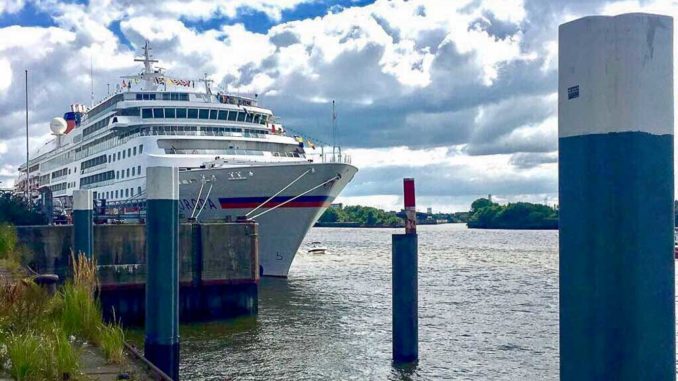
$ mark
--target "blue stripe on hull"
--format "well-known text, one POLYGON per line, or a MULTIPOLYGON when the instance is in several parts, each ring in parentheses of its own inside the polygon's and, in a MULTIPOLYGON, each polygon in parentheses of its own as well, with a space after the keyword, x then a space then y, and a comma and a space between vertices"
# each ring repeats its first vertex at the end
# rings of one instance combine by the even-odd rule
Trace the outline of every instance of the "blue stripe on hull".
POLYGON ((559 139, 560 217, 560 335, 561 380, 618 379, 675 380, 674 240, 673 135, 661 136, 638 132, 576 136, 559 139))

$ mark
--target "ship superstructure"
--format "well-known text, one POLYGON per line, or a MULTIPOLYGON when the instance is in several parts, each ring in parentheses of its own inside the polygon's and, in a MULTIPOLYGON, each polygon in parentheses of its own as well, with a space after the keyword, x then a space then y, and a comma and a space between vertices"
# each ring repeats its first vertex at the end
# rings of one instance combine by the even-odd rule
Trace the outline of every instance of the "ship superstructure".
POLYGON ((260 222, 260 259, 263 274, 286 276, 293 257, 308 229, 358 170, 349 164, 351 158, 337 154, 308 154, 307 149, 314 144, 299 137, 289 136, 270 110, 260 106, 257 97, 246 97, 213 90, 209 79, 190 80, 174 78, 153 66, 155 62, 147 43, 142 58, 136 59, 144 64, 144 69, 137 75, 125 76, 115 91, 93 107, 73 105, 63 118, 53 121, 51 127, 55 138, 30 155, 28 178, 25 164, 20 169, 22 174, 16 183, 16 191, 23 191, 28 184, 31 193, 36 194, 39 189, 50 189, 56 208, 68 213, 74 189, 92 189, 99 213, 111 220, 143 221, 145 201, 145 169, 150 166, 174 166, 181 170, 180 200, 183 217, 205 221, 230 221, 246 215, 260 222))

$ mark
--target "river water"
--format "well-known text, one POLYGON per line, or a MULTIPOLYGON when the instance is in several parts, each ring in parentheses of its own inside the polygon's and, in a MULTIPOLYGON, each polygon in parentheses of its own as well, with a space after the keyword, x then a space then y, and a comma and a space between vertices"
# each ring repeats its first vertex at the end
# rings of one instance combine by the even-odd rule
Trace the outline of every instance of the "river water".
POLYGON ((311 230, 294 262, 288 279, 262 279, 260 287, 259 315, 255 317, 224 322, 181 326, 181 375, 183 380, 346 380, 519 379, 537 380, 558 379, 558 231, 469 230, 461 223, 431 226, 419 226, 419 313, 420 361, 416 367, 398 370, 391 365, 391 305, 390 266, 391 234, 400 233, 402 229, 315 228, 311 230), (308 242, 321 241, 332 252, 324 255, 306 254, 308 242))

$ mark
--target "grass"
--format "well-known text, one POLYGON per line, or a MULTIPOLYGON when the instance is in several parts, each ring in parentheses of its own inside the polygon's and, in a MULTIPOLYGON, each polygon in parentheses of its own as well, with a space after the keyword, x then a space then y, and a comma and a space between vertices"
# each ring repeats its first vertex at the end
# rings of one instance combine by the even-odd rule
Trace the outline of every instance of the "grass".
POLYGON ((20 260, 17 249, 17 242, 16 231, 13 226, 5 224, 0 224, 0 266, 13 274, 17 273, 20 267, 20 260))
MULTIPOLYGON (((124 333, 118 323, 104 323, 102 316, 101 309, 96 297, 99 287, 96 269, 96 262, 81 255, 73 255, 71 257, 73 279, 68 281, 54 295, 50 295, 42 288, 29 279, 16 280, 10 283, 3 283, 0 278, 0 377, 3 370, 18 380, 64 380, 80 378, 78 359, 80 346, 85 342, 90 342, 100 347, 110 364, 124 362, 124 333)), ((9 257, 9 253, 1 250, 15 250, 17 241, 9 235, 4 235, 9 229, 0 226, 0 253, 5 259, 9 257)))

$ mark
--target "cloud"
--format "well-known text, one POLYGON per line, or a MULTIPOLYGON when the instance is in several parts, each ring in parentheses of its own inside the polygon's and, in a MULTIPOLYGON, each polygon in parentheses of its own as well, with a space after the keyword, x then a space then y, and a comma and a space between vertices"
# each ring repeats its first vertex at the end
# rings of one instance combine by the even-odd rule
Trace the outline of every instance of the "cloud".
POLYGON ((3 0, 0 4, 0 16, 4 13, 11 14, 19 12, 24 6, 26 1, 22 0, 3 0))
MULTIPOLYGON (((22 163, 23 107, 23 69, 29 68, 30 132, 38 144, 48 138, 48 120, 63 113, 71 103, 90 101, 90 61, 94 69, 95 101, 106 93, 107 83, 114 87, 121 75, 139 71, 132 59, 146 39, 152 43, 154 53, 171 75, 198 79, 206 73, 223 88, 238 93, 257 93, 262 104, 272 109, 287 128, 331 143, 331 101, 336 100, 338 139, 362 169, 344 194, 365 200, 378 196, 393 201, 399 190, 398 179, 408 174, 421 179, 423 196, 449 206, 458 205, 477 195, 488 193, 538 198, 557 191, 556 151, 557 147, 556 93, 557 85, 557 25, 586 14, 623 12, 642 9, 674 13, 678 8, 675 0, 605 2, 601 1, 471 0, 450 2, 415 0, 379 0, 364 6, 328 7, 325 15, 288 22, 281 21, 283 13, 316 0, 124 1, 94 0, 85 3, 36 0, 31 4, 52 18, 53 27, 8 26, 0 29, 0 138, 7 148, 0 155, 4 172, 22 163), (238 17, 259 11, 276 24, 263 33, 251 31, 238 17)), ((26 5, 20 0, 0 4, 0 15, 20 11, 26 5)))

